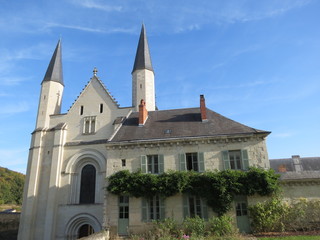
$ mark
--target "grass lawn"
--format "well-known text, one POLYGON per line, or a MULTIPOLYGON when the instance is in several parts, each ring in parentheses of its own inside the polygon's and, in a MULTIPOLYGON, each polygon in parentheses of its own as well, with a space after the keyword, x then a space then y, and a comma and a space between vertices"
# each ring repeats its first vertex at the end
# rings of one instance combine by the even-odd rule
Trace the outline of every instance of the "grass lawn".
POLYGON ((266 237, 260 238, 258 239, 265 240, 320 240, 320 236, 319 235, 317 236, 294 236, 278 237, 266 237))

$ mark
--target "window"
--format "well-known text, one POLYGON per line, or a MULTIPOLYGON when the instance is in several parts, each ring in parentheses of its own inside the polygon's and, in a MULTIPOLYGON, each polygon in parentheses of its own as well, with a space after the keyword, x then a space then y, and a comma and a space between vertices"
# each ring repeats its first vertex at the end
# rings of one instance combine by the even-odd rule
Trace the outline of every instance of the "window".
POLYGON ((249 166, 248 155, 247 150, 233 150, 231 151, 223 151, 222 153, 222 157, 224 164, 225 169, 242 170, 247 170, 249 166))
POLYGON ((207 206, 206 202, 204 200, 197 196, 188 195, 184 195, 184 204, 183 202, 184 208, 184 217, 192 217, 198 216, 201 218, 208 219, 208 215, 207 206))
POLYGON ((144 155, 142 156, 141 157, 141 170, 144 174, 145 173, 159 174, 164 172, 164 159, 163 155, 144 155))
POLYGON ((244 216, 248 215, 247 212, 247 204, 244 202, 239 202, 237 203, 236 204, 236 215, 239 216, 244 216))
POLYGON ((204 163, 204 153, 200 152, 198 152, 193 153, 185 153, 179 154, 179 160, 180 170, 183 171, 191 171, 204 172, 205 168, 204 163))
POLYGON ((147 198, 142 198, 142 221, 149 221, 163 219, 165 218, 165 214, 164 199, 158 196, 153 196, 155 197, 147 198))
POLYGON ((89 117, 85 117, 84 119, 83 134, 91 134, 95 133, 96 119, 96 117, 95 116, 91 116, 89 117))
POLYGON ((126 159, 121 159, 122 165, 122 167, 125 167, 126 165, 126 159))
POLYGON ((100 113, 103 113, 103 104, 100 104, 100 113))
POLYGON ((79 203, 82 204, 87 204, 94 203, 95 201, 96 178, 96 170, 94 166, 90 164, 84 166, 81 172, 80 198, 79 203))
POLYGON ((119 219, 128 219, 129 217, 129 197, 127 196, 119 196, 119 219))
POLYGON ((84 110, 84 106, 81 105, 80 108, 80 115, 83 115, 84 110))

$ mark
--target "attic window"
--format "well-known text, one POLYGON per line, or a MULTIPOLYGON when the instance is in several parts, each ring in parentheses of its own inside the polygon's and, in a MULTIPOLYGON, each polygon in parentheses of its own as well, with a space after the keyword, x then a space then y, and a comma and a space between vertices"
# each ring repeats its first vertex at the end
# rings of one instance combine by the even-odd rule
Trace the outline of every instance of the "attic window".
POLYGON ((100 107, 100 113, 103 113, 103 104, 101 102, 100 107))
POLYGON ((172 130, 171 129, 167 129, 163 131, 165 132, 163 133, 167 134, 171 134, 172 130))
POLYGON ((85 117, 83 123, 83 134, 91 134, 95 133, 96 118, 95 116, 91 116, 89 117, 85 117))

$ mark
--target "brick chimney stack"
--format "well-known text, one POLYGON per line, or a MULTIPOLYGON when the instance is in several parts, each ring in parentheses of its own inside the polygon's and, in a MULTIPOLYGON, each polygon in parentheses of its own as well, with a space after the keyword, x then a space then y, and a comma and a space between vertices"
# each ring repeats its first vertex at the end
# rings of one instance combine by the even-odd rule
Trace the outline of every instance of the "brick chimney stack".
POLYGON ((144 100, 142 98, 139 106, 139 126, 143 126, 148 116, 148 112, 146 108, 146 104, 144 100))
POLYGON ((206 108, 204 95, 200 95, 200 106, 201 118, 202 122, 204 122, 208 121, 207 119, 206 108))

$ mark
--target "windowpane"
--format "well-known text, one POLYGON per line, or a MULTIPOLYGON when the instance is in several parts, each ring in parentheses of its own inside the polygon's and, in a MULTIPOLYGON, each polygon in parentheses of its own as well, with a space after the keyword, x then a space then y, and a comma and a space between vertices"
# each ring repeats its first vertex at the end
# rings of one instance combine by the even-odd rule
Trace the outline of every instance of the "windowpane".
POLYGON ((235 151, 229 151, 230 168, 233 169, 238 170, 242 169, 241 158, 241 151, 237 150, 235 151))
POLYGON ((85 204, 90 203, 94 203, 95 201, 95 195, 96 175, 96 170, 94 166, 89 164, 85 166, 84 166, 81 172, 81 179, 80 194, 80 198, 79 203, 83 203, 85 204))
POLYGON ((192 171, 190 170, 197 171, 198 171, 198 154, 196 153, 186 153, 186 158, 187 170, 192 171))
POLYGON ((159 173, 159 164, 158 155, 148 155, 147 158, 147 165, 148 171, 146 172, 150 173, 157 174, 159 173))

